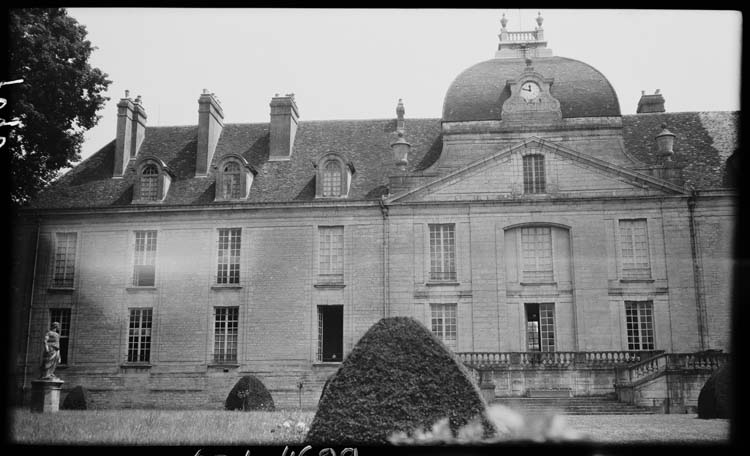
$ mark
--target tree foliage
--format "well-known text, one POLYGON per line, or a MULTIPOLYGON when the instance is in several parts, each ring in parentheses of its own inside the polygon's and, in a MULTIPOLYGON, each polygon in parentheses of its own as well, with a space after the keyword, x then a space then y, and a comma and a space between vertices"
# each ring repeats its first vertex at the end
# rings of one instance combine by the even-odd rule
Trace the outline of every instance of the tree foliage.
POLYGON ((3 95, 9 102, 2 116, 7 119, 19 118, 22 124, 3 133, 7 138, 6 147, 10 155, 11 203, 18 205, 25 204, 58 175, 59 171, 70 166, 80 159, 80 151, 84 133, 96 125, 100 117, 97 112, 109 98, 103 95, 111 82, 105 73, 89 64, 89 58, 94 48, 86 38, 86 28, 60 8, 30 8, 9 10, 8 75, 11 79, 24 79, 23 83, 3 87, 3 95))

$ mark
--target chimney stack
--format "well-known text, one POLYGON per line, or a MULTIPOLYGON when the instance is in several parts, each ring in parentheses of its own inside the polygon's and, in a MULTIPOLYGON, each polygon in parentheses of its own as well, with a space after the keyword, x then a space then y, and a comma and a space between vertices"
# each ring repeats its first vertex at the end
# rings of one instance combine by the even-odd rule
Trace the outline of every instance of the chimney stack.
POLYGON ((125 96, 118 104, 118 115, 116 135, 116 140, 115 161, 113 177, 122 177, 130 160, 135 158, 142 143, 145 137, 146 122, 147 118, 145 110, 142 105, 140 94, 134 102, 129 95, 129 90, 125 90, 125 96))
POLYGON ((196 176, 206 176, 212 160, 223 126, 224 113, 218 100, 214 93, 209 93, 207 89, 204 89, 198 100, 199 108, 198 134, 197 141, 196 166, 196 176))
POLYGON ((642 94, 637 106, 637 114, 646 113, 658 113, 665 112, 665 99, 658 88, 653 95, 646 95, 644 90, 642 94))
POLYGON ((270 151, 269 160, 289 160, 292 154, 299 116, 297 106, 294 99, 294 94, 287 94, 283 97, 276 94, 272 99, 270 104, 271 110, 270 133, 270 151))

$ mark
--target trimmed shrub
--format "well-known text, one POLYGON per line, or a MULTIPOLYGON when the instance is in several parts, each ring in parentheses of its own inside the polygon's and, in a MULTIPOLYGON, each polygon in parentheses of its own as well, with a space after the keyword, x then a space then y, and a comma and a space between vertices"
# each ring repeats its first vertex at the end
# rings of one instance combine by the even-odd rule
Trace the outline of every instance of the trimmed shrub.
POLYGON ((225 404, 225 410, 240 410, 247 411, 256 410, 275 411, 274 402, 270 393, 261 381, 254 376, 249 376, 243 376, 234 386, 227 397, 225 404))
POLYGON ((368 330, 327 383, 306 439, 311 445, 334 443, 387 444, 390 436, 396 433, 409 433, 419 428, 430 428, 441 419, 448 418, 450 430, 454 432, 479 416, 486 433, 493 429, 484 415, 485 404, 463 365, 455 357, 428 329, 414 319, 405 316, 382 319, 368 330))
POLYGON ((731 414, 732 399, 731 384, 731 372, 730 365, 728 364, 721 367, 711 375, 702 388, 698 400, 698 417, 703 419, 724 418, 730 418, 731 414))
POLYGON ((68 410, 86 410, 88 403, 88 394, 86 390, 81 386, 77 386, 69 392, 61 405, 61 409, 68 410))

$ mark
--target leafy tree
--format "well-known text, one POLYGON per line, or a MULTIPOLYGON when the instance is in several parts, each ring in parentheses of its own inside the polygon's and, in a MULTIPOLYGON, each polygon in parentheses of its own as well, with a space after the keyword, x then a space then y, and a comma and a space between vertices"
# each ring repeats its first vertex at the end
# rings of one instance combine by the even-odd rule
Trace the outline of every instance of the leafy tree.
POLYGON ((4 87, 1 95, 10 101, 2 113, 4 119, 20 118, 21 125, 4 131, 7 141, 5 147, 10 155, 11 204, 24 205, 58 175, 61 169, 67 168, 80 159, 80 152, 84 132, 95 126, 100 118, 97 113, 109 98, 103 95, 111 82, 100 69, 91 67, 88 61, 94 48, 86 38, 87 34, 85 27, 69 16, 64 8, 30 8, 9 10, 8 75, 11 79, 24 79, 23 83, 4 87))

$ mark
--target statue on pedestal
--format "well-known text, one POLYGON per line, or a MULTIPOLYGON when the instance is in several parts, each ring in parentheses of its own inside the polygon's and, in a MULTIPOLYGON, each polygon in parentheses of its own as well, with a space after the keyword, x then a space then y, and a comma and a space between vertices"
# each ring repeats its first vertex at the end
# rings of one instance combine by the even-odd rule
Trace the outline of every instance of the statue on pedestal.
POLYGON ((51 325, 51 329, 45 334, 44 341, 44 350, 42 355, 41 376, 41 380, 55 380, 59 378, 54 375, 55 370, 60 361, 60 322, 53 322, 51 325))

